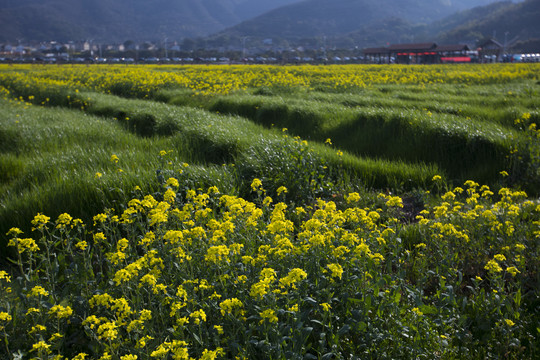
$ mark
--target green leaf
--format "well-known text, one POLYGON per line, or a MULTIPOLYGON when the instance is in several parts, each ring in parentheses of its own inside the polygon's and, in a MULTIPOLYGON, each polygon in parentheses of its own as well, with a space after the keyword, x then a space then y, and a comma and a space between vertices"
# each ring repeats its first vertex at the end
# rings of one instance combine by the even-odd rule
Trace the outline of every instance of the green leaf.
POLYGON ((340 330, 339 328, 338 335, 342 336, 341 335, 347 334, 350 331, 351 327, 347 324, 345 324, 340 330))
POLYGON ((192 334, 193 336, 198 343, 202 346, 203 344, 202 340, 200 338, 197 334, 193 333, 192 334))
POLYGON ((357 328, 358 326, 358 331, 362 332, 366 330, 368 326, 367 323, 366 323, 362 321, 363 322, 359 322, 357 328))
POLYGON ((396 291, 394 295, 394 302, 397 304, 399 304, 401 297, 401 293, 397 291, 396 291))
POLYGON ((303 300, 313 306, 316 306, 318 304, 316 300, 310 297, 307 297, 303 300))
POLYGON ((438 311, 436 307, 435 306, 427 305, 423 305, 419 307, 420 311, 425 314, 437 314, 438 311))
POLYGON ((313 330, 313 327, 304 327, 306 328, 302 328, 302 335, 305 337, 309 336, 313 330))

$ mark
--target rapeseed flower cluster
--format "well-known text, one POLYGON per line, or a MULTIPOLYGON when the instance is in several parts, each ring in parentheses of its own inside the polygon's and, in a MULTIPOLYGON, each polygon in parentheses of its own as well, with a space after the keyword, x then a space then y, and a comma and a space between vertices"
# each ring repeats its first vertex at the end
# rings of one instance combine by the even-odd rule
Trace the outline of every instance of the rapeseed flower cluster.
MULTIPOLYGON (((381 329, 390 322, 391 328, 418 327, 433 346, 454 335, 442 322, 435 307, 443 301, 451 308, 449 285, 463 281, 480 295, 492 306, 502 306, 495 298, 505 296, 507 289, 520 285, 539 246, 531 234, 539 229, 540 207, 522 192, 504 188, 497 192, 469 181, 462 188, 454 188, 423 208, 415 222, 409 223, 400 218, 404 199, 394 195, 380 194, 372 208, 357 208, 362 199, 358 193, 345 194, 340 201, 318 199, 302 207, 280 202, 251 202, 233 195, 221 194, 218 188, 191 190, 169 201, 160 201, 158 196, 142 195, 133 199, 116 215, 110 211, 95 216, 88 237, 83 240, 65 232, 75 221, 66 213, 53 223, 41 215, 32 224, 40 234, 60 234, 72 244, 71 263, 62 270, 63 278, 53 285, 45 275, 24 291, 28 305, 20 305, 14 293, 0 293, 0 335, 22 329, 21 341, 10 341, 9 346, 52 356, 64 356, 61 345, 69 341, 69 329, 77 328, 91 344, 86 358, 189 359, 212 359, 256 356, 257 351, 244 344, 293 337, 308 347, 313 346, 309 334, 316 331, 345 335, 349 332, 362 332, 371 322, 381 329), (411 287, 412 282, 432 292, 422 295, 411 287), (24 323, 11 311, 21 311, 26 314, 24 323), (58 294, 61 288, 70 288, 71 293, 58 294), (232 340, 238 342, 238 348, 227 347, 232 340), (19 304, 7 311, 6 302, 19 304)), ((524 312, 514 295, 500 310, 499 324, 511 319, 515 330, 522 320, 508 310, 524 312)), ((371 344, 354 345, 320 340, 323 347, 338 346, 343 353, 352 353, 371 344)), ((0 271, 0 290, 11 286, 14 280, 6 271, 0 271)), ((32 255, 45 270, 54 270, 40 254, 44 252, 40 246, 32 255)), ((261 180, 251 182, 254 193, 264 191, 261 180)), ((303 351, 286 341, 281 345, 291 352, 303 351)), ((12 230, 13 244, 20 241, 21 231, 12 230)), ((177 186, 170 178, 163 194, 177 186)), ((60 242, 53 251, 64 249, 66 243, 60 242)), ((408 342, 400 335, 395 341, 408 342)), ((22 261, 23 271, 29 265, 22 261)))
MULTIPOLYGON (((422 85, 442 83, 461 84, 469 85, 474 84, 504 83, 517 79, 534 78, 537 74, 533 64, 494 64, 490 66, 476 65, 471 64, 455 69, 450 69, 446 66, 430 66, 412 67, 405 65, 395 65, 391 67, 381 67, 374 65, 321 66, 304 65, 292 67, 250 65, 248 72, 244 66, 159 66, 123 66, 91 67, 84 66, 32 68, 33 77, 25 76, 29 69, 26 65, 16 65, 10 68, 10 72, 1 73, 0 80, 8 94, 15 89, 22 93, 22 101, 47 105, 51 100, 49 94, 64 94, 68 89, 74 91, 74 96, 68 96, 67 101, 73 106, 84 108, 92 101, 80 95, 79 89, 86 89, 106 93, 141 98, 149 98, 161 89, 180 88, 191 89, 195 95, 222 95, 251 88, 266 87, 310 89, 321 88, 344 91, 356 88, 363 88, 376 84, 409 84, 422 85), (35 89, 34 93, 28 93, 28 89, 35 89)), ((526 113, 522 119, 527 122, 526 113)))

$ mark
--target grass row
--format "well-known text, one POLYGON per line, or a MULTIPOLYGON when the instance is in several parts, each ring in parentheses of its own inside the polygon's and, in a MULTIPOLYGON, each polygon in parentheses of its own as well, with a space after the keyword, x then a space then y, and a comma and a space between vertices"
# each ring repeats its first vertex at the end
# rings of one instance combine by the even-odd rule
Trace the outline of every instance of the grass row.
MULTIPOLYGON (((271 69, 265 76, 271 74, 276 78, 276 84, 256 87, 247 91, 256 95, 239 94, 226 96, 193 96, 199 90, 177 89, 189 73, 205 84, 210 79, 198 69, 179 67, 147 70, 122 68, 102 69, 98 72, 90 68, 78 69, 68 67, 66 73, 43 70, 37 72, 39 79, 20 78, 17 74, 3 74, 2 81, 24 98, 33 97, 46 102, 49 87, 63 89, 56 103, 84 106, 85 100, 78 101, 69 98, 70 88, 84 88, 86 82, 92 88, 129 97, 152 97, 160 101, 177 105, 202 107, 211 111, 242 116, 269 127, 288 128, 293 135, 322 142, 330 137, 336 147, 357 155, 410 162, 435 163, 458 183, 470 178, 489 184, 496 184, 500 171, 512 168, 512 180, 532 192, 537 191, 522 180, 530 164, 524 138, 516 131, 514 121, 527 113, 531 124, 538 121, 538 83, 531 79, 534 68, 527 69, 518 67, 476 68, 489 78, 510 75, 511 83, 483 85, 484 81, 467 68, 451 69, 423 69, 415 75, 438 78, 444 74, 455 80, 464 75, 463 81, 451 84, 389 85, 347 87, 317 91, 293 83, 284 87, 277 79, 285 75, 298 79, 305 78, 305 71, 313 73, 312 82, 339 80, 325 69, 271 69), (517 148, 519 161, 507 160, 517 148)), ((251 82, 255 81, 252 73, 227 68, 208 71, 217 77, 215 87, 222 77, 251 82)), ((154 132, 153 117, 139 117, 132 119, 131 126, 141 134, 154 132)), ((354 83, 350 69, 336 69, 336 71, 354 83)), ((408 68, 400 76, 415 78, 408 68)), ((367 73, 380 75, 380 69, 366 69, 367 73)))
MULTIPOLYGON (((471 117, 435 110, 438 104, 427 106, 427 95, 422 102, 408 101, 396 101, 388 95, 373 101, 370 96, 319 93, 284 96, 231 95, 224 97, 217 97, 210 101, 199 101, 186 91, 163 91, 156 98, 178 105, 201 106, 215 112, 240 115, 268 127, 286 128, 297 136, 322 142, 330 138, 334 145, 357 155, 411 162, 435 163, 449 174, 458 182, 471 178, 487 183, 493 183, 500 171, 508 168, 508 156, 513 148, 518 147, 523 154, 523 137, 513 126, 514 120, 527 112, 528 108, 502 110, 508 112, 504 120, 492 121, 482 116, 471 117)), ((476 106, 477 112, 482 112, 487 106, 476 106)), ((539 114, 533 111, 533 119, 539 114)))
MULTIPOLYGON (((432 177, 439 172, 435 167, 410 165, 400 162, 363 159, 339 152, 329 146, 305 143, 275 130, 266 130, 243 118, 217 115, 203 110, 173 106, 142 100, 123 99, 115 96, 93 93, 73 93, 70 104, 83 104, 84 111, 62 107, 47 108, 23 102, 3 100, 0 154, 2 205, 0 212, 2 235, 15 223, 27 222, 38 212, 45 212, 54 216, 66 211, 85 219, 102 207, 114 207, 115 202, 125 199, 136 185, 151 193, 161 186, 155 170, 165 171, 169 162, 176 164, 185 162, 190 165, 185 171, 185 188, 216 184, 228 192, 239 194, 249 194, 249 179, 260 177, 269 183, 269 191, 289 183, 290 196, 300 202, 307 193, 328 195, 332 185, 349 182, 375 188, 391 188, 412 189, 424 184, 429 184, 432 177), (110 160, 113 153, 121 160, 117 163, 110 160), (158 154, 165 150, 167 160, 158 154)), ((49 93, 49 105, 55 102, 54 93, 49 93)), ((42 99, 32 98, 40 105, 42 99)), ((68 96, 61 92, 58 97, 68 96)))

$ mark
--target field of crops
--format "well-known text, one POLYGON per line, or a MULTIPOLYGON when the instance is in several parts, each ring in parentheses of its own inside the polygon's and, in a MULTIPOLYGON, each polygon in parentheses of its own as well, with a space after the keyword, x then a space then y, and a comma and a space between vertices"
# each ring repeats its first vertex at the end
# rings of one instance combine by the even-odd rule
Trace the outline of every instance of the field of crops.
POLYGON ((0 65, 0 358, 13 359, 397 359, 534 359, 540 352, 540 162, 540 64, 495 64, 447 66, 81 66, 0 65))

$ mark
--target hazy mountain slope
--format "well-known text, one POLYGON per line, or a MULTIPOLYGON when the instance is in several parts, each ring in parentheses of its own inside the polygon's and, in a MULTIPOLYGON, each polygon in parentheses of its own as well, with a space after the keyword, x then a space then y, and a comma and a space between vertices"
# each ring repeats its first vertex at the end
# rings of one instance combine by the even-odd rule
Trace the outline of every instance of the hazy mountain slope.
POLYGON ((207 35, 233 25, 249 17, 257 15, 279 6, 291 4, 300 0, 127 0, 1 0, 0 5, 0 40, 13 40, 17 39, 34 40, 74 40, 92 38, 101 41, 122 41, 127 39, 142 40, 153 40, 167 38, 178 39, 186 37, 207 35))
POLYGON ((399 18, 411 23, 428 22, 445 17, 458 10, 493 2, 488 0, 352 0, 308 0, 279 8, 228 29, 223 32, 232 35, 266 37, 279 37, 292 39, 316 36, 331 36, 351 32, 371 24, 375 25, 383 19, 394 18, 399 18))
POLYGON ((394 18, 383 20, 371 26, 364 26, 358 30, 330 40, 336 45, 342 47, 354 46, 363 47, 375 47, 384 46, 390 43, 425 42, 436 42, 440 44, 454 44, 461 43, 473 45, 484 39, 494 36, 503 44, 506 36, 509 47, 517 40, 521 41, 521 47, 526 49, 530 42, 531 48, 538 49, 529 39, 540 38, 540 28, 536 24, 540 16, 540 0, 528 0, 521 3, 513 3, 509 1, 503 1, 462 11, 437 21, 427 24, 413 24, 399 18, 394 18))
POLYGON ((247 20, 254 17, 258 16, 264 13, 280 7, 296 3, 303 0, 236 0, 236 5, 234 8, 234 13, 242 20, 247 20))
POLYGON ((470 21, 444 32, 439 35, 440 41, 451 42, 456 42, 495 36, 502 43, 505 37, 505 32, 508 41, 513 39, 526 40, 530 38, 540 38, 540 0, 527 0, 523 2, 515 4, 509 4, 498 8, 494 7, 492 11, 483 16, 471 17, 470 21))
POLYGON ((484 36, 477 32, 472 31, 477 36, 473 38, 450 38, 446 35, 453 32, 454 30, 476 22, 481 22, 499 12, 514 8, 517 5, 509 1, 503 1, 487 5, 461 11, 437 21, 432 22, 428 24, 415 24, 407 21, 401 18, 390 18, 382 20, 368 26, 363 26, 357 30, 346 35, 340 36, 333 40, 338 46, 347 46, 347 44, 353 44, 360 47, 374 47, 383 46, 389 43, 423 42, 454 43, 473 43, 484 36))

